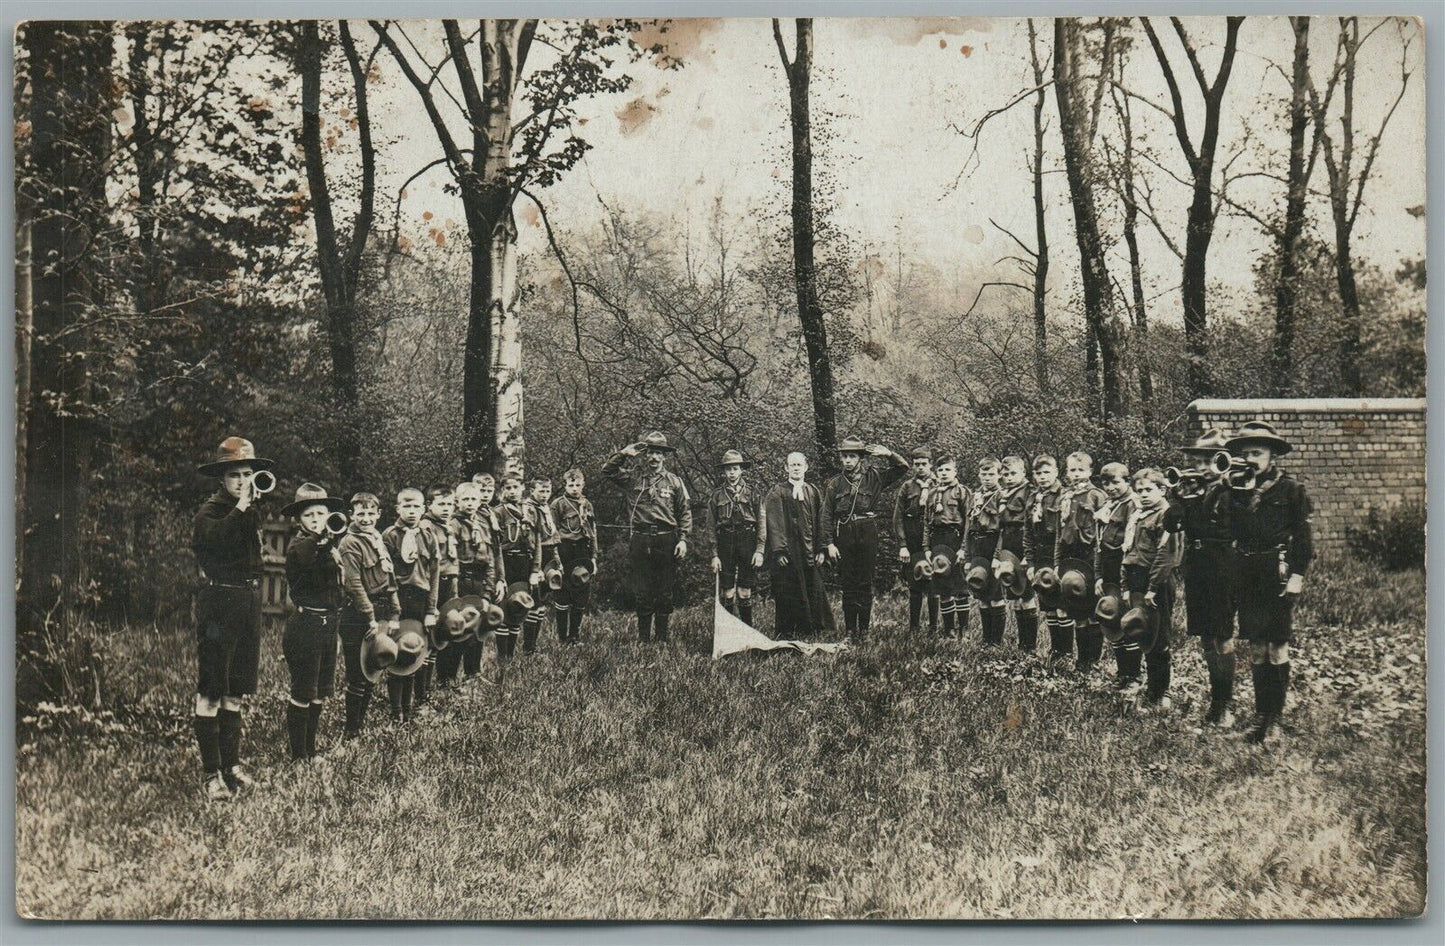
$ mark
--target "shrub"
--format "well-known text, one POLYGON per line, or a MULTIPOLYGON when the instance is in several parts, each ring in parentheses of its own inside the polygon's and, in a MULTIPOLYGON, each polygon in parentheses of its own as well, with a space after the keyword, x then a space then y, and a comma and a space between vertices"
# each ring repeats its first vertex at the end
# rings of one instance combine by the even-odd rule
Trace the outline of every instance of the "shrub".
POLYGON ((1425 561, 1426 517, 1424 503, 1404 503, 1387 509, 1371 508, 1365 527, 1347 529, 1347 544, 1357 557, 1392 571, 1423 567, 1425 561))

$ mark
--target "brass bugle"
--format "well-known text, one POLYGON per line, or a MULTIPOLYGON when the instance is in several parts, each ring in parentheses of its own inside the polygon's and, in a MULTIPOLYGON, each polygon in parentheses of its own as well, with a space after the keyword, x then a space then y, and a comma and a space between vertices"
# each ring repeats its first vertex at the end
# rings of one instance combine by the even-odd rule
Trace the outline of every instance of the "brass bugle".
POLYGON ((333 535, 342 535, 348 530, 349 524, 349 518, 343 513, 338 511, 330 513, 327 517, 325 524, 327 531, 333 535))
POLYGON ((1202 478, 1203 474, 1193 470, 1180 470, 1179 468, 1170 466, 1164 470, 1163 474, 1167 484, 1171 488, 1177 488, 1186 481, 1190 480, 1194 480, 1202 478))
POLYGON ((270 471, 262 470, 253 474, 251 481, 252 488, 257 495, 262 495, 270 492, 275 489, 277 482, 276 477, 270 471))
POLYGON ((1222 476, 1248 468, 1248 464, 1243 458, 1235 456, 1227 451, 1218 451, 1212 455, 1210 462, 1212 469, 1218 474, 1222 476))

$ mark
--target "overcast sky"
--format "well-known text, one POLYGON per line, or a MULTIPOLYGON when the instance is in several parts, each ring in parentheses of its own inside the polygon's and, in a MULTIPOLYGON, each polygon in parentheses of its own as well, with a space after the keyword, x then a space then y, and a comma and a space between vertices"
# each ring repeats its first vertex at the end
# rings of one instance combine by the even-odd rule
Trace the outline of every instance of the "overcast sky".
MULTIPOLYGON (((835 139, 815 149, 839 182, 834 219, 860 241, 891 255, 901 232, 906 254, 929 262, 957 281, 966 304, 983 280, 1004 276, 1011 241, 988 223, 991 218, 1032 243, 1032 196, 1026 153, 1032 144, 1031 112, 1025 103, 989 122, 970 170, 959 178, 973 144, 949 126, 969 126, 1031 85, 1025 19, 816 19, 813 112, 834 114, 835 139)), ((686 67, 665 72, 645 62, 629 68, 637 81, 626 93, 582 103, 583 135, 594 146, 583 163, 544 195, 554 227, 579 230, 600 217, 599 194, 608 204, 666 214, 699 235, 716 200, 739 220, 758 213, 785 216, 789 164, 786 84, 768 19, 684 20, 668 36, 686 67)), ((1425 224, 1405 211, 1425 202, 1423 44, 1417 37, 1406 63, 1415 73, 1386 135, 1357 230, 1356 256, 1393 270, 1400 258, 1424 256, 1425 224)), ((1221 160, 1235 152, 1249 124, 1257 144, 1239 166, 1259 169, 1272 149, 1275 172, 1288 139, 1278 116, 1287 101, 1292 34, 1285 18, 1249 17, 1242 27, 1233 74, 1225 100, 1221 160)), ((394 195, 404 178, 441 153, 415 93, 383 55, 384 80, 373 108, 373 122, 389 141, 380 162, 382 192, 394 195)), ((1361 51, 1356 128, 1373 130, 1400 85, 1399 23, 1386 22, 1361 51)), ((1211 305, 1229 305, 1248 294, 1253 264, 1270 246, 1252 221, 1222 218, 1210 255, 1210 278, 1230 284, 1231 297, 1215 297, 1211 305)), ((1068 292, 1078 266, 1064 176, 1056 172, 1046 177, 1057 292, 1068 292)), ((1146 268, 1157 293, 1157 315, 1178 318, 1178 262, 1151 231, 1143 236, 1146 268)), ((461 220, 460 205, 441 191, 447 173, 440 167, 409 189, 402 216, 421 230, 420 213, 461 220)), ((1133 111, 1145 141, 1177 175, 1186 173, 1179 147, 1164 117, 1140 104, 1133 111)), ((1169 103, 1159 67, 1140 31, 1141 46, 1131 53, 1127 84, 1163 106, 1169 103)), ((1157 169, 1149 169, 1166 224, 1181 245, 1188 191, 1157 169)), ((1216 73, 1224 34, 1223 17, 1186 19, 1209 78, 1216 73)), ((1167 24, 1160 22, 1197 140, 1203 106, 1185 57, 1167 24)), ((1317 17, 1312 26, 1312 67, 1321 85, 1335 50, 1337 20, 1317 17)), ((1237 195, 1265 213, 1278 213, 1283 185, 1257 178, 1237 195)), ((1049 167, 1061 168, 1052 90, 1047 105, 1049 167)), ((409 22, 407 30, 428 53, 438 49, 440 30, 409 22)), ((532 214, 520 214, 524 252, 543 248, 532 214)), ((1328 206, 1318 198, 1310 209, 1327 234, 1328 206)), ((1041 47, 1052 46, 1049 20, 1039 20, 1041 47)), ((1311 185, 1322 191, 1326 182, 1321 161, 1311 185)), ((791 21, 784 21, 784 34, 792 51, 791 21)))

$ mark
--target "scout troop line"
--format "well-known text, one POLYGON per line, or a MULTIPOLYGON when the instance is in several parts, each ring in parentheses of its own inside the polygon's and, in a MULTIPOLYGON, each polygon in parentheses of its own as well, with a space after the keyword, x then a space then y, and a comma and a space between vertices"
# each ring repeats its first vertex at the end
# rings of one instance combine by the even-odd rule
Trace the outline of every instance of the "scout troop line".
MULTIPOLYGON (((1209 677, 1208 724, 1232 726, 1235 623, 1249 646, 1257 716, 1245 739, 1262 743, 1283 712, 1288 685, 1292 606, 1312 557, 1309 500, 1303 487, 1276 464, 1291 448, 1267 423, 1254 422, 1228 437, 1216 428, 1182 449, 1189 463, 1163 471, 1108 462, 1096 475, 1089 454, 1070 453, 1061 472, 1054 457, 983 459, 973 489, 961 482, 956 458, 919 448, 907 459, 887 448, 848 437, 839 448, 842 471, 820 487, 806 480, 808 462, 800 452, 787 456, 785 481, 760 492, 747 477, 751 463, 736 449, 725 452, 708 505, 716 538, 713 566, 723 604, 750 625, 757 573, 768 571, 779 638, 826 635, 836 631, 823 577, 825 563, 835 566, 847 636, 859 641, 870 633, 880 529, 891 526, 909 594, 909 630, 962 637, 975 610, 984 646, 1001 647, 1012 610, 1020 653, 1035 653, 1042 618, 1054 665, 1090 674, 1110 645, 1117 688, 1146 712, 1169 709, 1175 571, 1183 577, 1187 633, 1200 639, 1209 677), (889 518, 882 494, 897 485, 889 518)), ((362 492, 345 502, 308 482, 283 510, 299 526, 286 551, 286 575, 295 611, 287 619, 281 647, 292 679, 285 723, 293 759, 315 757, 322 707, 333 692, 338 636, 345 670, 345 739, 360 735, 374 688, 384 680, 393 721, 428 713, 431 690, 480 674, 485 633, 494 635, 498 663, 534 651, 550 610, 561 643, 578 642, 596 569, 597 523, 581 470, 570 470, 554 499, 550 479, 481 474, 466 483, 400 491, 394 523, 380 532, 381 501, 362 492)), ((196 516, 194 546, 204 578, 197 600, 199 681, 194 718, 207 798, 221 799, 253 785, 240 760, 242 702, 256 690, 260 635, 260 500, 276 483, 249 441, 232 436, 199 471, 221 482, 196 516)), ((628 496, 628 571, 640 641, 668 641, 678 564, 687 554, 694 524, 686 485, 665 467, 673 448, 657 431, 608 458, 602 473, 628 496)))

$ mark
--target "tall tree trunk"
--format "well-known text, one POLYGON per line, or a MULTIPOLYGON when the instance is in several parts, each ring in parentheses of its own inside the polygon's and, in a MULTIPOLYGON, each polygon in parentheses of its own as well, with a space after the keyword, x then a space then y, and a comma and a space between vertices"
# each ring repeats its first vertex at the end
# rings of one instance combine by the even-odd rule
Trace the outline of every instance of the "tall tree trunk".
MULTIPOLYGON (((24 198, 17 192, 16 283, 16 442, 15 487, 16 561, 23 564, 25 560, 25 527, 27 519, 27 498, 28 409, 31 399, 31 361, 33 330, 32 259, 31 238, 31 212, 22 202, 24 198)), ((16 570, 23 575, 23 567, 16 570)))
POLYGON ((1054 82, 1064 148, 1065 168, 1075 220, 1075 235, 1080 254, 1086 328, 1086 345, 1097 344, 1102 414, 1106 450, 1117 450, 1121 444, 1125 409, 1120 373, 1119 343, 1114 326, 1114 300, 1105 257, 1105 249, 1093 194, 1094 173, 1089 106, 1080 84, 1085 71, 1081 68, 1080 21, 1061 17, 1054 20, 1054 82))
POLYGON ((1044 162, 1044 126, 1043 115, 1046 102, 1045 67, 1037 52, 1035 21, 1030 17, 1028 24, 1031 58, 1035 84, 1038 88, 1033 111, 1034 144, 1033 163, 1033 185, 1036 237, 1033 295, 1035 348, 1034 352, 1036 384, 1041 396, 1049 390, 1046 292, 1050 259, 1046 223, 1046 209, 1043 186, 1044 162))
POLYGON ((773 20, 773 31, 789 85, 792 138, 792 228, 797 306, 809 364, 819 462, 825 472, 837 467, 836 446, 837 440, 832 376, 823 310, 819 301, 814 246, 810 96, 812 49, 812 19, 796 18, 796 48, 793 60, 789 61, 777 18, 773 20))
POLYGON ((1299 272, 1298 245, 1305 226, 1305 206, 1307 195, 1307 180, 1305 168, 1305 133, 1308 120, 1308 94, 1309 78, 1308 51, 1310 17, 1295 16, 1290 18, 1295 41, 1292 71, 1292 89, 1289 126, 1290 144, 1287 177, 1287 198, 1283 225, 1278 236, 1278 268, 1275 290, 1276 316, 1272 352, 1271 391, 1277 396, 1287 396, 1291 386, 1293 371, 1292 349, 1294 340, 1299 272))
POLYGON ((345 23, 340 26, 353 76, 362 162, 362 185, 359 210, 348 247, 342 248, 335 225, 321 137, 320 95, 323 53, 318 20, 302 21, 298 54, 302 83, 301 143, 304 151, 311 210, 317 238, 317 259, 326 306, 335 430, 334 445, 340 477, 345 484, 355 484, 359 475, 361 447, 356 411, 360 396, 357 347, 356 298, 359 264, 371 226, 374 185, 374 153, 372 147, 364 77, 345 23))
POLYGON ((1337 286, 1341 305, 1341 324, 1338 362, 1341 380, 1341 393, 1350 396, 1359 396, 1363 391, 1360 363, 1362 348, 1359 301, 1353 265, 1350 233, 1348 229, 1337 226, 1336 245, 1337 286))
POLYGON ((96 301, 98 265, 88 254, 90 237, 105 226, 105 159, 110 137, 112 37, 106 24, 94 22, 32 21, 24 25, 24 43, 29 52, 31 152, 30 184, 34 186, 31 244, 36 266, 32 274, 33 330, 25 486, 28 521, 21 589, 20 626, 32 628, 54 608, 71 604, 80 576, 81 523, 86 502, 92 432, 86 362, 85 309, 96 301))

